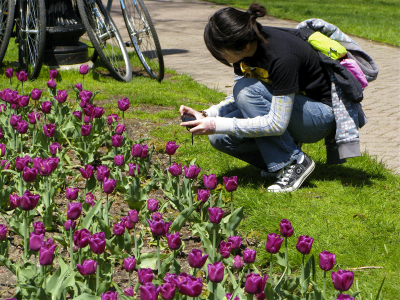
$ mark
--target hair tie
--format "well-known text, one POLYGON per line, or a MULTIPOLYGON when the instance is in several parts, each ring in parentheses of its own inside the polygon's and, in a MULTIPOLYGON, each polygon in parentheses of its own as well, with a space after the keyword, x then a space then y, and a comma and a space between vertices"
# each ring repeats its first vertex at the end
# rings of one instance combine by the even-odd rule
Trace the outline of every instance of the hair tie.
POLYGON ((254 13, 249 10, 247 10, 247 14, 248 13, 256 18, 258 17, 254 14, 254 13))

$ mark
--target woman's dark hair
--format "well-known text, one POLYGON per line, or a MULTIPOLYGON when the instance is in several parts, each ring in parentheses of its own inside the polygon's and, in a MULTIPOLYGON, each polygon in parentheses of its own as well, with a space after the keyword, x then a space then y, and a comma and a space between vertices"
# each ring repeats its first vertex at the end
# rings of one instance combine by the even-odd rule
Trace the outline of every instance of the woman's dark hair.
POLYGON ((262 33, 262 25, 256 21, 256 18, 265 16, 267 13, 266 9, 261 5, 253 3, 249 6, 248 11, 241 11, 231 7, 220 9, 210 17, 209 21, 205 28, 204 35, 205 44, 212 55, 221 62, 229 66, 231 65, 224 59, 222 54, 223 50, 242 51, 247 45, 247 44, 257 40, 263 43, 268 43, 262 33))

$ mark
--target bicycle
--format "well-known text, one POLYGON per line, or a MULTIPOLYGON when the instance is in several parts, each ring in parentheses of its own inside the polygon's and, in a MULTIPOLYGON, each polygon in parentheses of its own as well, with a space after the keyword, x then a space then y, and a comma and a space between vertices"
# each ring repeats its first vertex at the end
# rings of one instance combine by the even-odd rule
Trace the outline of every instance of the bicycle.
POLYGON ((127 51, 118 30, 109 14, 100 0, 77 0, 77 5, 80 17, 95 51, 94 57, 99 56, 110 73, 117 80, 129 82, 132 78, 132 69, 127 51))
MULTIPOLYGON (((144 0, 120 0, 120 4, 126 27, 130 37, 131 42, 126 44, 129 46, 133 46, 136 52, 138 57, 146 71, 151 77, 161 82, 164 76, 164 63, 160 43, 155 28, 148 11, 143 1, 144 0)), ((110 11, 113 0, 108 0, 107 5, 107 10, 110 11)))
POLYGON ((0 3, 0 62, 2 62, 4 58, 9 42, 13 29, 14 21, 15 1, 1 0, 0 3))

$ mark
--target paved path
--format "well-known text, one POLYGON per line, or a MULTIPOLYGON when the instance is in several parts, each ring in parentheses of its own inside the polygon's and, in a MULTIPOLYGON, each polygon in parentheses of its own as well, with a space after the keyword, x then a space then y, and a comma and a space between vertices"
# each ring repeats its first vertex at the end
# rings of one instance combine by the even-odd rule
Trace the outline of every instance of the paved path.
MULTIPOLYGON (((210 88, 214 88, 228 93, 232 93, 233 70, 215 60, 209 53, 203 42, 203 31, 209 17, 222 6, 195 0, 146 0, 145 2, 156 28, 164 54, 165 66, 175 70, 180 73, 186 73, 198 82, 204 84, 210 88)), ((369 120, 368 124, 360 130, 361 148, 386 163, 388 167, 400 174, 400 53, 400 48, 388 46, 359 38, 354 37, 355 41, 361 45, 364 50, 374 58, 380 70, 378 78, 367 87, 364 93, 363 108, 369 120)), ((120 12, 119 1, 114 0, 112 15, 124 39, 128 40, 122 16, 120 12)), ((297 22, 267 17, 257 21, 265 25, 295 28, 297 22)))

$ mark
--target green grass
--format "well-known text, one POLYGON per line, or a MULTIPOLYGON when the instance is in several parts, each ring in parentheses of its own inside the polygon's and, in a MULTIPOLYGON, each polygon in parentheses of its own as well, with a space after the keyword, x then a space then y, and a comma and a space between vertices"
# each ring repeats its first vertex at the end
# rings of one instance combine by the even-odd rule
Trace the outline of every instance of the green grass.
MULTIPOLYGON (((383 0, 379 1, 373 0, 311 0, 307 1, 303 0, 279 0, 271 1, 259 0, 255 2, 262 4, 267 8, 269 15, 284 19, 289 19, 297 21, 302 21, 312 18, 319 18, 336 25, 344 32, 350 34, 398 46, 400 46, 400 36, 399 32, 400 24, 400 1, 396 0, 383 0)), ((210 2, 238 7, 246 10, 252 1, 244 0, 210 0, 210 2)))

